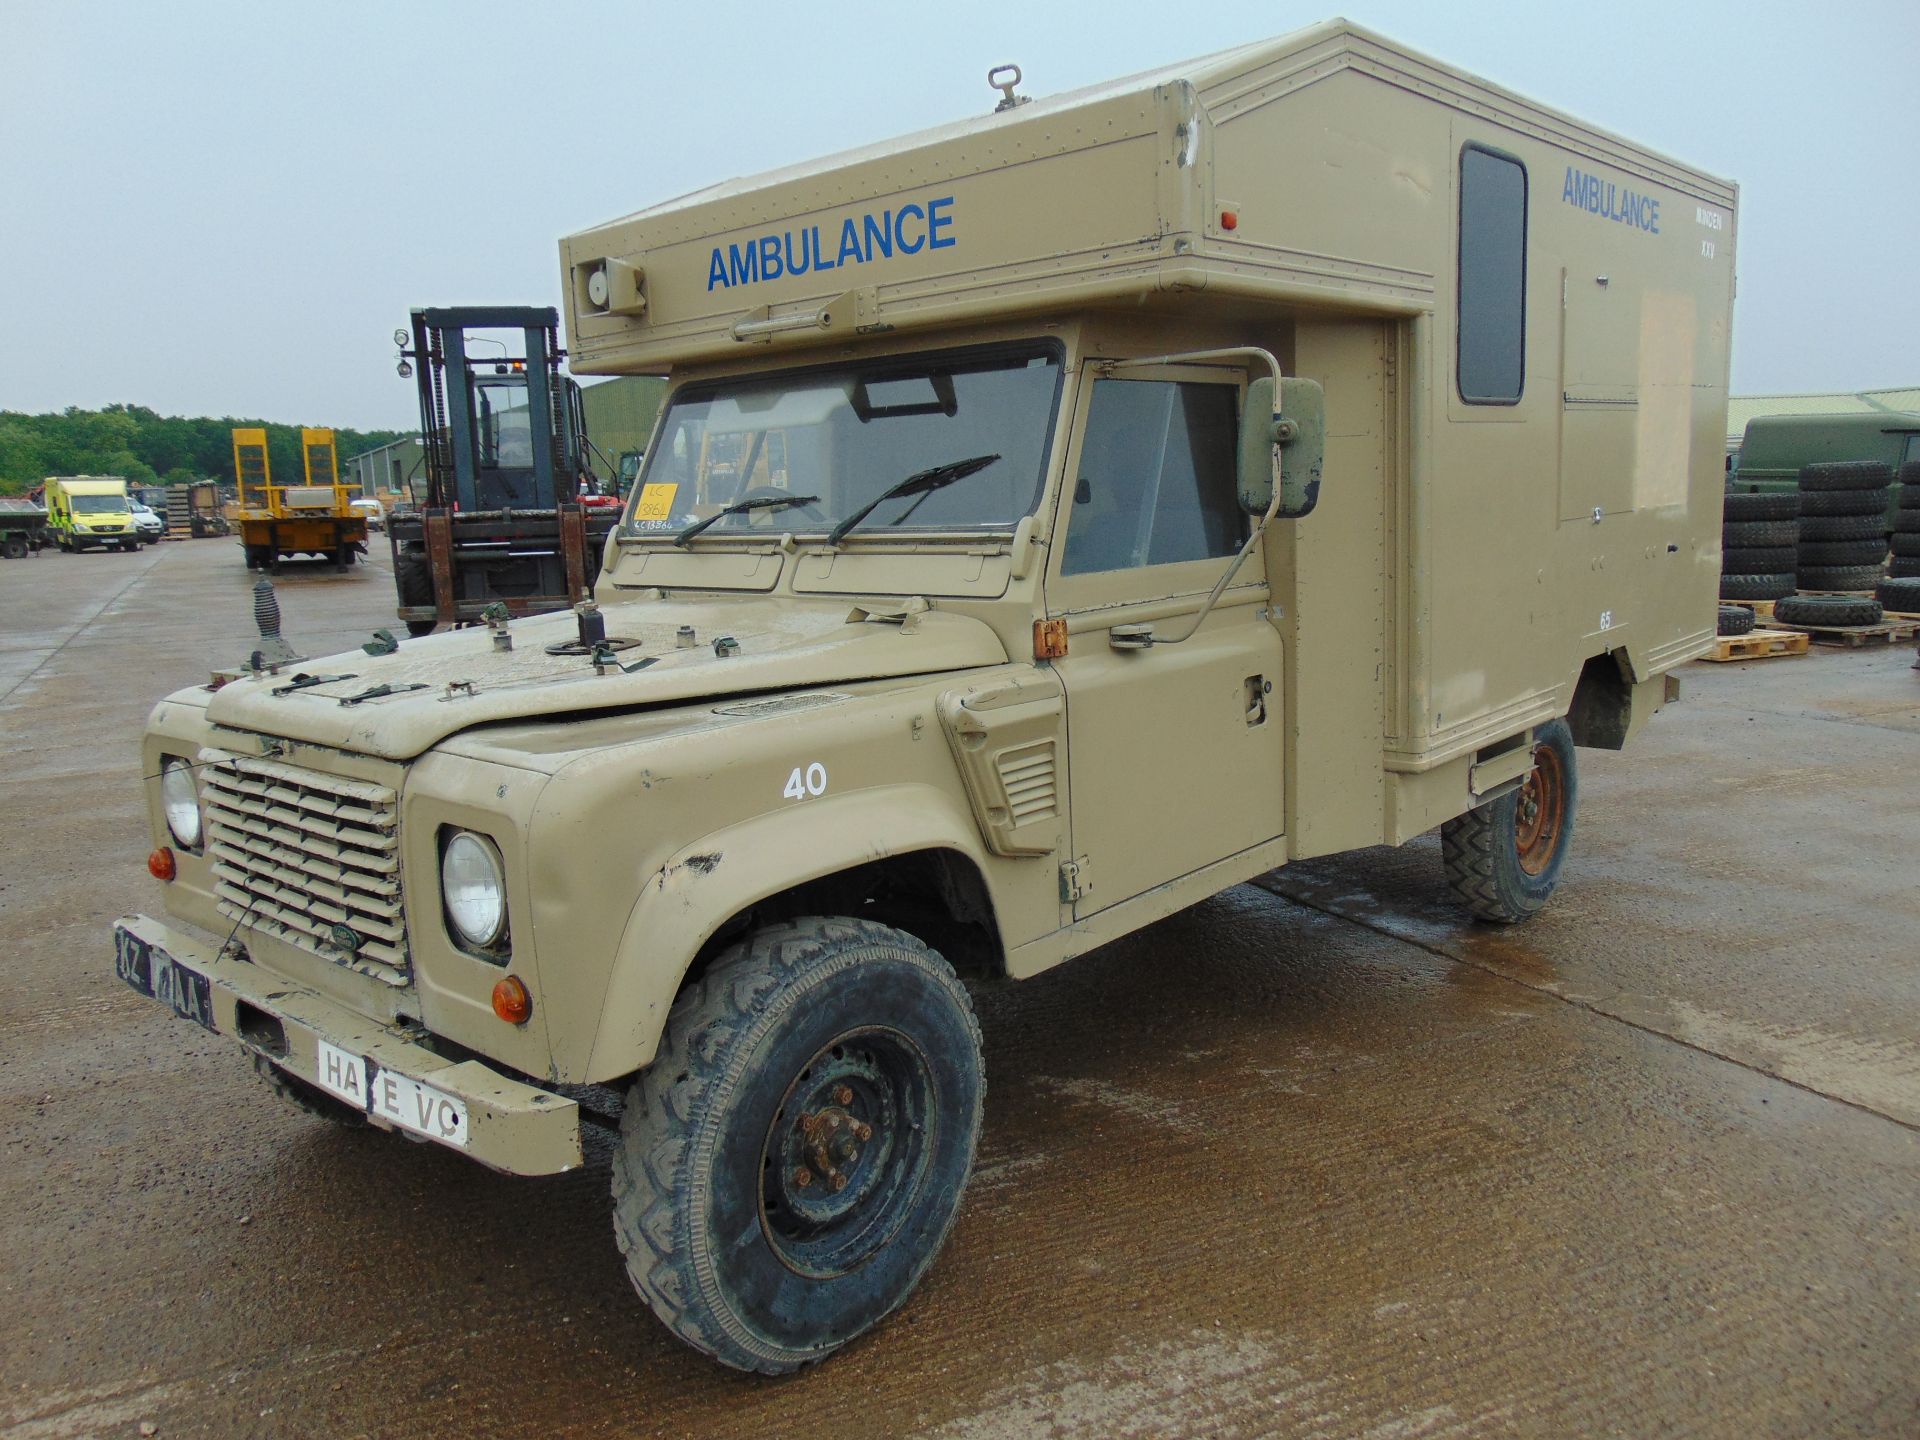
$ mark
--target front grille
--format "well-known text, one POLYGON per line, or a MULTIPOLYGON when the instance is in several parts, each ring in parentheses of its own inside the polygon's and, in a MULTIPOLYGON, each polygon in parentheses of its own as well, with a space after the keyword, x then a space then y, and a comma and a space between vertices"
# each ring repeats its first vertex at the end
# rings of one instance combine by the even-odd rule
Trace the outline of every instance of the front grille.
POLYGON ((334 962, 397 986, 408 984, 410 973, 399 874, 396 791, 386 786, 326 775, 273 761, 204 752, 200 782, 220 912, 334 962), (344 945, 336 928, 344 926, 358 941, 344 945))

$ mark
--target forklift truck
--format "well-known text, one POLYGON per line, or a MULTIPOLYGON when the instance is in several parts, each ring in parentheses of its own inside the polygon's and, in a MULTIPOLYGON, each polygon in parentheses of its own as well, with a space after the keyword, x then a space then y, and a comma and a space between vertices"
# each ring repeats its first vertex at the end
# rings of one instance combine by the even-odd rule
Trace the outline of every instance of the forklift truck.
POLYGON ((513 615, 536 614, 569 607, 592 593, 605 539, 620 517, 617 508, 582 504, 581 490, 593 490, 578 385, 562 374, 557 312, 551 307, 463 306, 412 310, 410 331, 395 331, 402 377, 417 376, 426 471, 424 503, 412 514, 394 516, 389 529, 400 618, 416 637, 443 625, 477 622, 493 604, 513 615), (468 350, 484 331, 519 333, 522 354, 475 358, 468 350))

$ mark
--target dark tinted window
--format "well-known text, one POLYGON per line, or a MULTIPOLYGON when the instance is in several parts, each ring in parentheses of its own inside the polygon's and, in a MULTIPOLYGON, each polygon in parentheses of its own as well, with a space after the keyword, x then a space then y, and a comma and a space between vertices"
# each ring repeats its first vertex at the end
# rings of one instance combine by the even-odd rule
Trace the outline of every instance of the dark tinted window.
POLYGON ((1527 183, 1524 168, 1515 160, 1470 145, 1461 155, 1457 383, 1462 400, 1476 403, 1512 403, 1520 398, 1523 383, 1524 351, 1527 183))
POLYGON ((1235 479, 1236 389, 1220 384, 1102 380, 1095 384, 1068 525, 1063 574, 1089 573, 1233 555, 1246 536, 1245 517, 1238 506, 1235 479))

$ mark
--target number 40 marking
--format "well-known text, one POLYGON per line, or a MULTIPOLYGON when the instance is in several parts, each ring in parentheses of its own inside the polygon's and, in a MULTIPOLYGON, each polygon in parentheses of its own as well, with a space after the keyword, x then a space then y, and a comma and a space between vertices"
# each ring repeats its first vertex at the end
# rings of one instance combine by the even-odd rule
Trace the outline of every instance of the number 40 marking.
POLYGON ((824 794, 828 784, 827 770, 821 762, 812 762, 803 768, 795 767, 788 778, 783 791, 783 797, 791 799, 801 799, 824 794))

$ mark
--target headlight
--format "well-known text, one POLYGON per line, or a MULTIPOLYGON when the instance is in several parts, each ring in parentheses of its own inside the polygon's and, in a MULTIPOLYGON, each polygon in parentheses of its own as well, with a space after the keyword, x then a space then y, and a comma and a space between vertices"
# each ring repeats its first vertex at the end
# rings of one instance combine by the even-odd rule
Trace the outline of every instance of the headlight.
POLYGON ((458 937, 472 947, 484 949, 498 942, 505 928, 506 914, 504 873, 498 850, 490 840, 471 832, 459 831, 448 840, 443 851, 441 875, 443 899, 448 919, 458 937))
POLYGON ((198 849, 202 832, 201 814, 191 767, 185 760, 168 759, 163 765, 161 780, 161 793, 166 821, 175 841, 189 850, 198 849))

